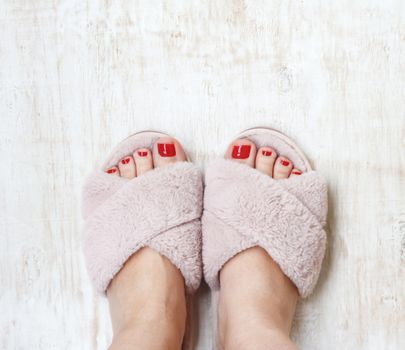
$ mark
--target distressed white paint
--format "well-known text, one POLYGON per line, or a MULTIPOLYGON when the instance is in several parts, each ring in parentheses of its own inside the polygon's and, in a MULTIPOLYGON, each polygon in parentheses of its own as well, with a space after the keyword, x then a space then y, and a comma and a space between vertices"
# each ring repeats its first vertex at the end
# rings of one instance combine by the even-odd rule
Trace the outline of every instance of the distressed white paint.
MULTIPOLYGON (((343 0, 339 1, 251 0, 188 1, 0 0, 0 98, 1 132, 0 213, 0 349, 105 349, 111 337, 106 301, 93 295, 83 264, 79 201, 81 182, 85 174, 121 139, 138 130, 155 129, 171 133, 182 141, 193 159, 201 165, 222 153, 227 143, 241 130, 258 125, 275 127, 294 137, 328 179, 330 186, 329 250, 319 287, 312 298, 300 304, 293 333, 301 349, 321 350, 326 349, 399 350, 405 347, 405 3, 401 0, 343 0)), ((200 292, 200 333, 198 349, 208 349, 210 340, 208 310, 209 296, 206 288, 200 292)))

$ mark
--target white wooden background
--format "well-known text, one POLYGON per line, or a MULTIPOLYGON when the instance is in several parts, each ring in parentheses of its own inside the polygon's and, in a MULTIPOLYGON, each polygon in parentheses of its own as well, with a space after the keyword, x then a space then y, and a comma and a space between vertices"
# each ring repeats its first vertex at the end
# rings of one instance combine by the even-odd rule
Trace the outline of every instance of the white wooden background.
MULTIPOLYGON (((81 250, 82 239, 79 200, 83 177, 119 141, 133 132, 145 129, 161 130, 180 138, 193 159, 201 165, 222 154, 227 143, 240 131, 257 125, 275 127, 294 137, 330 183, 329 251, 317 292, 298 308, 293 334, 302 350, 330 349, 389 350, 405 349, 405 6, 404 0, 341 0, 337 1, 261 0, 176 0, 103 0, 0 0, 0 157, 1 161, 0 184, 0 349, 106 349, 111 337, 107 303, 93 294, 84 266, 81 250)), ((210 349, 209 293, 206 287, 200 291, 200 331, 198 349, 210 349)))

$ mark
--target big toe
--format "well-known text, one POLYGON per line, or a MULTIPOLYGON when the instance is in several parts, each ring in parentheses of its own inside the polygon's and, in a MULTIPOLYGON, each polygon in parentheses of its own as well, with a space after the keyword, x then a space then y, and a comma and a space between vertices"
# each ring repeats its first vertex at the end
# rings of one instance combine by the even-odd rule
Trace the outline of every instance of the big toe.
POLYGON ((225 159, 230 159, 247 165, 251 167, 255 167, 256 148, 255 144, 251 141, 247 139, 237 139, 229 145, 225 155, 225 159))
POLYGON ((168 137, 160 137, 155 143, 153 147, 153 162, 155 167, 165 166, 178 161, 186 161, 186 156, 182 146, 176 139, 168 137))

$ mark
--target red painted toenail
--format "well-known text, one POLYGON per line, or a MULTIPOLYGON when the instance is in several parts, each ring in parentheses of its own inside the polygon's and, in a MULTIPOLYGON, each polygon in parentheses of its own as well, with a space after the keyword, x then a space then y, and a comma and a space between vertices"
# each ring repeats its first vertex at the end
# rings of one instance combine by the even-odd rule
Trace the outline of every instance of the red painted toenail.
POLYGON ((114 168, 110 168, 112 169, 108 169, 106 172, 110 174, 114 173, 118 170, 114 168))
POLYGON ((172 157, 176 155, 176 151, 175 146, 174 144, 158 144, 158 151, 161 157, 172 157))
POLYGON ((146 157, 148 154, 148 152, 146 151, 138 151, 138 155, 141 157, 146 157))
POLYGON ((284 166, 289 166, 290 162, 289 162, 285 160, 281 160, 280 163, 284 166))
POLYGON ((293 171, 292 174, 299 175, 303 174, 299 171, 293 171))
POLYGON ((128 157, 129 158, 122 159, 121 163, 124 164, 128 164, 130 162, 130 158, 128 157))
POLYGON ((272 154, 272 152, 271 151, 267 151, 263 150, 262 153, 264 156, 271 156, 272 154))
POLYGON ((236 145, 233 147, 232 158, 237 159, 244 159, 248 158, 250 154, 251 146, 249 145, 236 145))

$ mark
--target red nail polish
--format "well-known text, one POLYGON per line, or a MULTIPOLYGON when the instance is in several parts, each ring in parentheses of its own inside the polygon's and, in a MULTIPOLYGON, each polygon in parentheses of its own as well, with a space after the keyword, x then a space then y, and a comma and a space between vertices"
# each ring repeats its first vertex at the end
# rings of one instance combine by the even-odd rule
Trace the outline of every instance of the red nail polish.
POLYGON ((292 174, 299 175, 303 174, 302 173, 298 171, 293 171, 292 174))
POLYGON ((109 168, 106 172, 109 174, 115 173, 117 170, 118 169, 112 168, 110 170, 109 168))
POLYGON ((130 158, 128 157, 129 158, 122 159, 121 162, 123 164, 128 164, 130 162, 130 158))
POLYGON ((289 162, 285 160, 281 160, 280 163, 284 166, 289 166, 290 162, 289 162))
POLYGON ((146 151, 138 151, 138 155, 141 157, 146 157, 148 154, 148 152, 146 151))
POLYGON ((250 154, 251 146, 249 145, 236 145, 233 147, 232 158, 237 159, 244 159, 248 158, 250 154))
POLYGON ((271 151, 267 151, 263 150, 262 153, 264 156, 271 156, 272 154, 272 152, 271 151))
POLYGON ((174 144, 160 144, 159 142, 158 147, 158 151, 161 157, 172 157, 176 155, 176 151, 175 146, 174 144))

